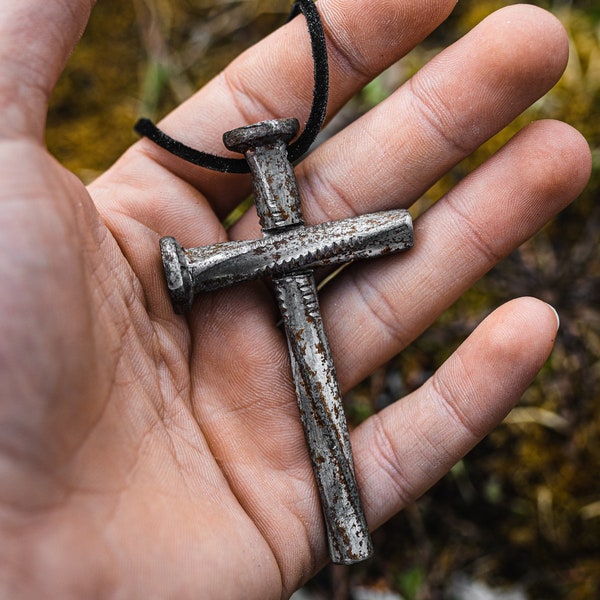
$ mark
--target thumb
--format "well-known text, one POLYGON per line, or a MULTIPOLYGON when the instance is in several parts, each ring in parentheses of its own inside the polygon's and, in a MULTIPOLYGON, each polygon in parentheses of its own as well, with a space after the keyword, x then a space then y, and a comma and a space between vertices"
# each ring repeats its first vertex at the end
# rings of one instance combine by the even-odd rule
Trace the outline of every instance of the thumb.
POLYGON ((42 140, 44 130, 48 98, 72 50, 84 30, 95 0, 20 0, 9 2, 3 2, 0 11, 0 138, 11 138, 25 135, 42 140))

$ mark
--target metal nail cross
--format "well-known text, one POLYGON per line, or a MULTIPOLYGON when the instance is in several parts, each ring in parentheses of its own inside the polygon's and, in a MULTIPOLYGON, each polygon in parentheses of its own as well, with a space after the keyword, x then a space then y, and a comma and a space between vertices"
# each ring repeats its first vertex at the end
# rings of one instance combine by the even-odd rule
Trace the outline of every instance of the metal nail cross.
POLYGON ((320 496, 327 533, 330 557, 334 563, 349 564, 369 558, 373 550, 355 478, 349 435, 334 365, 319 308, 313 268, 361 258, 381 256, 411 248, 413 241, 412 221, 406 210, 394 210, 308 227, 304 226, 294 170, 287 157, 287 143, 295 137, 299 127, 296 119, 283 119, 262 122, 228 132, 222 136, 227 149, 245 154, 253 178, 254 198, 264 237, 258 240, 221 243, 198 248, 184 249, 171 237, 161 238, 160 245, 167 283, 176 312, 182 313, 190 307, 195 294, 263 276, 271 276, 284 323, 298 402, 308 448, 320 496))

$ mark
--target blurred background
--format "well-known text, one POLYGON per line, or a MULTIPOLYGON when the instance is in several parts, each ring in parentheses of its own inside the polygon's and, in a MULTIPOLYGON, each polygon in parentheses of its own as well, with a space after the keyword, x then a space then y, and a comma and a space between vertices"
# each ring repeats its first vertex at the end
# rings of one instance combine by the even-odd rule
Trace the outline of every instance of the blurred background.
MULTIPOLYGON (((368 599, 513 598, 586 600, 600 597, 600 254, 598 247, 600 208, 596 200, 600 187, 600 3, 596 0, 530 2, 551 10, 562 21, 570 36, 571 56, 566 73, 554 90, 436 184, 413 208, 416 216, 533 119, 552 118, 568 121, 586 136, 594 153, 594 174, 583 196, 530 241, 523 245, 457 302, 430 330, 347 396, 347 410, 353 425, 422 384, 485 316, 503 302, 521 295, 534 295, 555 305, 562 319, 556 349, 536 381, 504 423, 416 503, 375 533, 376 558, 352 567, 328 567, 298 594, 298 598, 368 599)), ((52 99, 48 122, 47 144, 60 161, 87 183, 104 170, 136 139, 131 127, 140 115, 157 119, 190 95, 244 49, 284 22, 291 3, 287 0, 102 0, 52 99)), ((386 97, 440 50, 460 37, 491 12, 512 2, 477 0, 462 0, 449 20, 433 33, 422 45, 363 89, 330 125, 330 132, 353 120, 386 97)))

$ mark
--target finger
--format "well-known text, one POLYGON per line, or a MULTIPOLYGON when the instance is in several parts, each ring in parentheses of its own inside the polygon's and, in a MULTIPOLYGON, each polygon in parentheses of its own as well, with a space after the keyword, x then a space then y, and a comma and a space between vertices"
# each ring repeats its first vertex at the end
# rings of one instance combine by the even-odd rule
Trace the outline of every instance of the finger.
POLYGON ((0 130, 5 138, 18 135, 27 135, 42 139, 45 122, 47 100, 66 61, 84 29, 95 0, 76 0, 72 2, 61 0, 20 0, 16 2, 5 2, 0 13, 0 63, 2 67, 0 74, 0 130))
POLYGON ((345 271, 332 285, 326 287, 322 299, 322 310, 334 353, 340 381, 346 389, 361 380, 378 365, 387 360, 418 335, 467 289, 503 257, 532 235, 579 194, 589 178, 591 163, 589 147, 580 134, 561 122, 545 121, 532 124, 515 137, 500 151, 464 180, 415 222, 415 247, 403 255, 353 266, 345 271))
POLYGON ((536 7, 523 5, 508 7, 493 14, 462 39, 430 62, 391 98, 351 128, 338 140, 323 149, 323 156, 316 154, 301 167, 299 175, 308 191, 306 203, 310 209, 309 219, 327 219, 370 210, 410 205, 446 172, 510 122, 549 90, 560 78, 568 59, 568 41, 563 27, 553 15, 536 7), (368 166, 369 177, 355 177, 368 166), (353 152, 339 152, 341 147, 361 149, 353 152), (343 185, 350 180, 354 185, 343 185))
MULTIPOLYGON (((221 138, 224 131, 265 119, 277 117, 297 117, 302 123, 308 115, 312 101, 313 69, 309 39, 303 17, 298 17, 243 55, 187 102, 159 124, 171 136, 191 146, 211 153, 226 154, 221 138)), ((368 0, 319 0, 318 7, 324 22, 330 60, 330 85, 329 114, 333 114, 368 81, 411 49, 446 18, 455 4, 452 0, 435 1, 409 0, 378 1, 368 0)), ((249 190, 249 179, 245 177, 217 174, 182 162, 143 139, 133 152, 142 152, 183 178, 214 200, 220 215, 226 214, 249 190)))
MULTIPOLYGON (((297 169, 306 220, 313 223, 399 206, 407 207, 453 166, 506 125, 551 88, 564 70, 568 56, 568 44, 563 26, 549 13, 533 6, 514 6, 496 12, 458 42, 440 54, 391 97, 311 154, 297 169)), ((232 233, 233 237, 245 237, 256 228, 256 220, 249 215, 232 233)))
POLYGON ((486 319, 467 340, 422 388, 366 421, 353 435, 357 474, 366 512, 371 526, 378 526, 427 490, 502 420, 519 399, 547 358, 553 345, 558 324, 555 312, 546 304, 532 298, 523 298, 503 306, 486 319))

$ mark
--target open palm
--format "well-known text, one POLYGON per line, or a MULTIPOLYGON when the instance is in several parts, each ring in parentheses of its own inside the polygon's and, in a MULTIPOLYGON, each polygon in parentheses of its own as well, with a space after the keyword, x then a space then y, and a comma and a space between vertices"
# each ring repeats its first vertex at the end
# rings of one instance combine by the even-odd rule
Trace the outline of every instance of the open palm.
MULTIPOLYGON (((42 142, 47 97, 92 8, 93 0, 18 0, 0 13, 0 529, 0 583, 7 597, 44 597, 284 598, 326 562, 326 550, 319 503, 297 411, 285 342, 272 296, 260 282, 199 297, 189 317, 174 316, 162 276, 157 240, 168 233, 187 246, 260 235, 255 215, 249 213, 226 234, 220 221, 249 191, 248 177, 208 172, 182 162, 142 139, 87 190, 48 155, 42 142)), ((315 151, 296 168, 307 221, 315 222, 393 207, 408 207, 439 177, 548 90, 563 70, 568 50, 564 32, 552 16, 531 6, 514 6, 498 12, 435 59, 389 99, 315 151)), ((343 390, 348 389, 404 347, 489 268, 538 229, 578 194, 589 176, 589 150, 579 135, 563 123, 543 122, 528 127, 415 223, 415 248, 408 254, 350 267, 322 293, 321 304, 343 390)), ((509 411, 549 354, 557 327, 552 309, 535 299, 520 299, 496 310, 422 388, 364 423, 352 435, 358 480, 370 525, 375 528, 432 485, 509 411)), ((252 49, 160 124, 165 131, 189 145, 221 154, 221 132, 270 117, 306 117, 312 89, 311 59, 302 16, 252 49)), ((454 0, 319 0, 327 34, 332 72, 331 114, 379 72, 410 50, 450 13, 454 0)))

